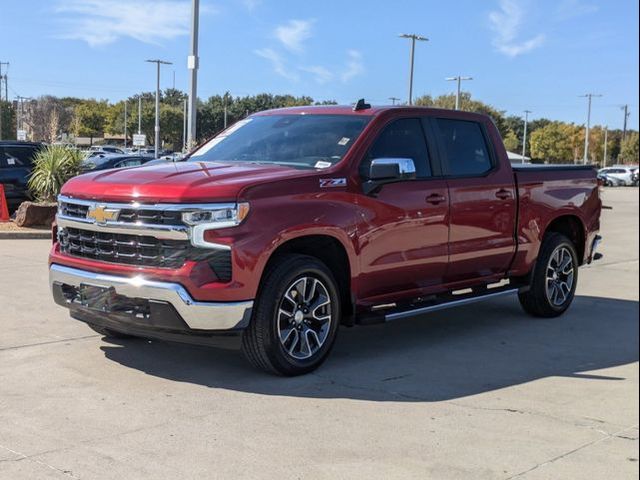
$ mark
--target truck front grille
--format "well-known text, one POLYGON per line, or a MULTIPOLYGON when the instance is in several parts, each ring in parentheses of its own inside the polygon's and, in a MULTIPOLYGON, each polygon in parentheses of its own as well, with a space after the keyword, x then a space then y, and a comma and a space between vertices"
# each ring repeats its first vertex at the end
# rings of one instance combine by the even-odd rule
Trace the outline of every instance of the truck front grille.
MULTIPOLYGON (((144 236, 98 232, 73 228, 64 228, 58 230, 58 239, 60 243, 60 248, 63 253, 74 256, 121 264, 167 268, 180 268, 190 256, 190 251, 194 250, 187 241, 177 240, 162 240, 149 236, 144 236)), ((198 257, 198 252, 192 252, 194 257, 198 257)))
MULTIPOLYGON (((184 225, 180 212, 175 210, 169 210, 158 208, 127 208, 124 206, 119 208, 117 222, 137 224, 164 225, 174 225, 179 226, 184 225)), ((85 203, 78 203, 71 201, 61 201, 59 207, 59 214, 67 217, 81 220, 85 220, 89 211, 89 205, 85 203)))

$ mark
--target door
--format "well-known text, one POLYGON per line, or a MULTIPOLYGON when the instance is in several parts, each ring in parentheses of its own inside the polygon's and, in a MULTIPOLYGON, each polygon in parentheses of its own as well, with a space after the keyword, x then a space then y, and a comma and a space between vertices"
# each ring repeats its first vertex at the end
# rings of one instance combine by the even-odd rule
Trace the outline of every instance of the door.
POLYGON ((371 160, 375 158, 409 158, 413 160, 416 170, 416 179, 385 184, 374 194, 360 196, 361 217, 358 229, 361 269, 358 294, 360 298, 374 298, 382 304, 387 296, 397 298, 399 292, 405 292, 407 297, 418 294, 432 286, 442 284, 448 257, 448 211, 447 186, 444 180, 435 176, 421 121, 416 118, 405 118, 394 121, 387 125, 371 146, 360 166, 360 175, 366 180, 371 160))
POLYGON ((488 128, 480 122, 448 118, 433 118, 431 122, 438 141, 450 202, 449 262, 445 278, 447 283, 459 282, 502 274, 508 269, 515 251, 515 227, 517 208, 515 187, 512 170, 500 164, 488 136, 488 128))

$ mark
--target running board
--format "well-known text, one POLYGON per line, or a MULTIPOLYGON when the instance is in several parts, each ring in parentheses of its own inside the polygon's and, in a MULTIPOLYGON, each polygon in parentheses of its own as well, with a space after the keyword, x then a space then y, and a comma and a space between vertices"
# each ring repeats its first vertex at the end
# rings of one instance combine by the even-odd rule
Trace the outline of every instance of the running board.
POLYGON ((436 297, 428 301, 407 305, 403 307, 397 307, 384 310, 374 311, 358 316, 356 323, 362 325, 368 325, 387 322, 423 314, 470 304, 494 298, 517 293, 523 287, 515 287, 511 285, 498 288, 490 289, 481 294, 473 293, 462 295, 450 295, 436 297))

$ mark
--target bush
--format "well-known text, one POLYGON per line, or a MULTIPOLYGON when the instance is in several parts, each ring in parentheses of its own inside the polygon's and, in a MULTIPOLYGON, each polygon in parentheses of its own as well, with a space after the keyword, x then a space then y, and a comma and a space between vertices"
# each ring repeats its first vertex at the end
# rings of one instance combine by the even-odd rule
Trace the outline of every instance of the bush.
POLYGON ((63 185, 66 181, 74 176, 79 174, 81 164, 83 157, 80 151, 60 145, 52 145, 44 148, 37 154, 34 160, 33 170, 29 179, 28 185, 33 195, 41 202, 55 202, 58 195, 63 185))

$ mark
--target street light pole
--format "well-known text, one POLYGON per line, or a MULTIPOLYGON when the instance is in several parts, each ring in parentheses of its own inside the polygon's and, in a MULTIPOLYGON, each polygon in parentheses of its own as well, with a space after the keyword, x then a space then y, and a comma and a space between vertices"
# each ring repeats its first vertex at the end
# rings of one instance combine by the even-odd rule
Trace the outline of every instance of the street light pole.
POLYGON ((390 97, 389 96, 389 100, 393 101, 392 102, 392 105, 396 105, 396 102, 400 100, 400 98, 396 97, 392 97, 394 96, 390 97))
POLYGON ((428 38, 415 34, 400 34, 399 37, 406 38, 411 40, 410 57, 410 63, 409 86, 408 101, 408 105, 412 105, 413 83, 414 62, 415 44, 416 40, 421 41, 428 41, 428 38))
POLYGON ((156 89, 155 110, 155 125, 154 129, 155 133, 154 153, 156 159, 159 155, 160 135, 160 105, 159 101, 160 95, 160 64, 169 65, 173 63, 157 59, 156 59, 154 60, 146 60, 147 62, 152 63, 156 63, 157 69, 156 89))
POLYGON ((525 112, 524 131, 523 140, 522 157, 522 161, 523 165, 525 163, 526 147, 527 133, 528 121, 528 117, 529 113, 533 113, 530 111, 525 109, 524 114, 525 112))
POLYGON ((607 154, 608 144, 607 146, 608 138, 608 126, 609 125, 605 126, 604 146, 604 154, 603 163, 603 167, 606 167, 607 165, 607 154))
POLYGON ((188 101, 186 97, 183 101, 183 149, 182 147, 183 152, 186 152, 187 140, 187 107, 188 101))
POLYGON ((141 124, 142 116, 141 107, 142 95, 140 94, 138 98, 138 134, 141 134, 141 124))
POLYGON ((465 81, 472 80, 474 79, 471 77, 456 76, 454 77, 448 77, 444 80, 451 81, 456 81, 457 83, 457 87, 455 103, 455 110, 459 110, 460 108, 460 103, 461 85, 461 81, 465 81))
POLYGON ((197 73, 199 65, 198 50, 199 9, 199 0, 192 0, 191 36, 191 48, 187 63, 189 71, 190 80, 189 91, 188 118, 187 150, 193 148, 196 142, 197 97, 197 73))
POLYGON ((630 112, 628 112, 628 104, 626 104, 620 108, 624 111, 624 115, 623 130, 622 140, 624 141, 626 137, 627 127, 627 121, 630 114, 630 112))
POLYGON ((125 100, 124 105, 124 147, 126 150, 127 146, 127 103, 125 100))
POLYGON ((589 137, 590 130, 590 126, 591 106, 593 97, 603 97, 599 94, 588 93, 579 97, 586 97, 588 100, 588 111, 586 127, 584 152, 583 163, 585 166, 588 162, 589 137))

